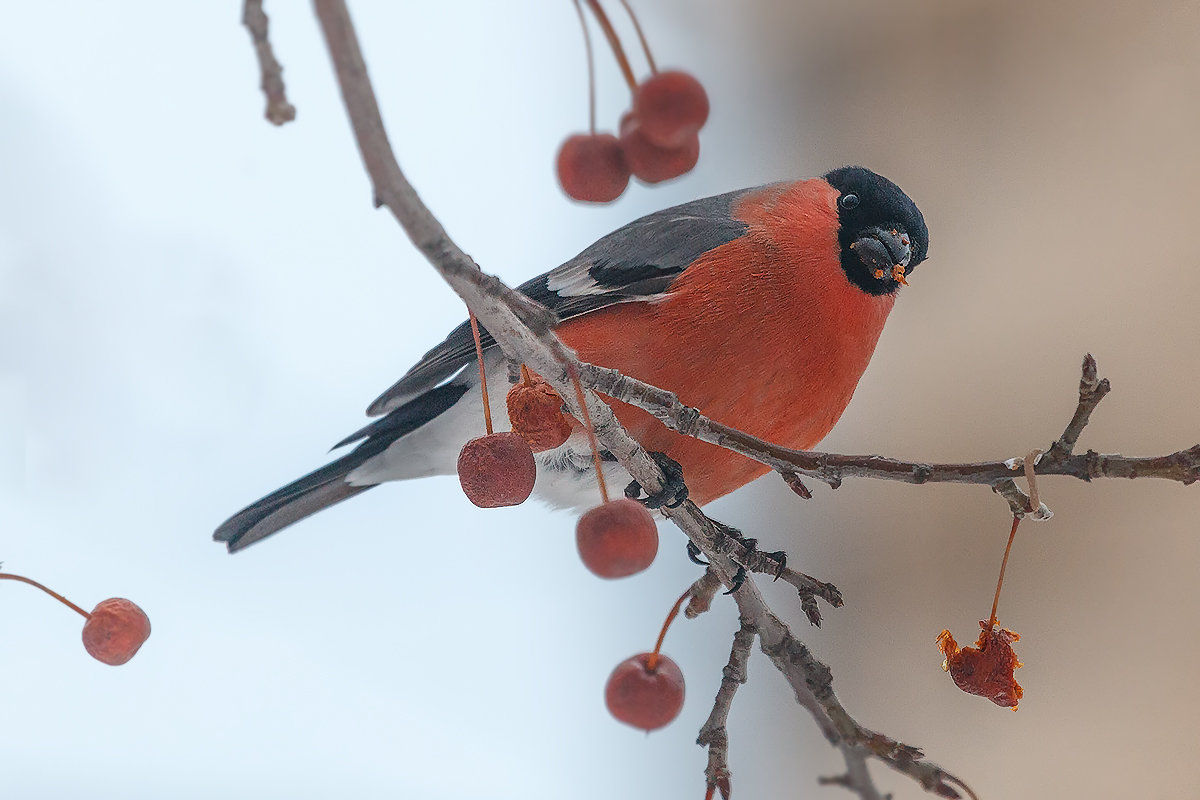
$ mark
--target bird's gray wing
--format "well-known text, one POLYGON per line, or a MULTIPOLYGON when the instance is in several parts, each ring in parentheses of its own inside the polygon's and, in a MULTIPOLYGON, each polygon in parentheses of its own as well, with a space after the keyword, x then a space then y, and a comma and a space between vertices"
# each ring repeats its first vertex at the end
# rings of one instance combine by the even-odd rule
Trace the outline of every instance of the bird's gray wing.
MULTIPOLYGON (((617 303, 647 301, 665 293, 677 276, 702 254, 743 235, 748 225, 732 217, 732 207, 740 197, 754 190, 746 189, 689 202, 645 216, 605 236, 566 263, 517 287, 520 291, 553 311, 562 321, 617 303)), ((456 374, 475 359, 474 341, 467 321, 453 330, 446 339, 428 352, 398 381, 368 407, 368 416, 384 415, 456 374)), ((484 349, 496 346, 494 339, 481 328, 481 339, 484 349)))

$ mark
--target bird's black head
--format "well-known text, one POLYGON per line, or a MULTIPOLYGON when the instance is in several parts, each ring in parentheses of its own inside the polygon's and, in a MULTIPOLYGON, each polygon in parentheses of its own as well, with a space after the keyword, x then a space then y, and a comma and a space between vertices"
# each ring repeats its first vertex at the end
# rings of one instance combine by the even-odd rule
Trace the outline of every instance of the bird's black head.
POLYGON ((869 294, 882 295, 894 293, 916 266, 926 258, 928 249, 928 231, 921 212, 913 202, 897 185, 866 168, 853 166, 834 169, 822 177, 840 193, 837 202, 841 264, 850 281, 869 294))

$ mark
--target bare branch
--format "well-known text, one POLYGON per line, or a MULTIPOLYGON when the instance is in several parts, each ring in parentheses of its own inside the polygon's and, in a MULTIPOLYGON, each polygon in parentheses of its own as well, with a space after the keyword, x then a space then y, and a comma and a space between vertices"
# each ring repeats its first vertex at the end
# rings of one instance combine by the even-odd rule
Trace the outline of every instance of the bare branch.
POLYGON ((295 119, 296 109, 287 99, 285 86, 282 76, 282 67, 275 57, 268 33, 269 21, 263 9, 263 0, 245 0, 244 5, 242 22, 250 33, 260 67, 261 79, 261 88, 267 100, 265 116, 270 123, 280 126, 295 119))
POLYGON ((840 786, 858 794, 864 800, 885 800, 891 796, 881 795, 874 785, 867 764, 868 753, 859 748, 842 747, 841 750, 848 769, 844 774, 830 777, 824 776, 818 778, 819 785, 831 785, 840 786))
POLYGON ((727 764, 728 742, 727 721, 733 699, 738 687, 747 681, 747 664, 756 633, 754 628, 743 618, 738 631, 734 635, 729 660, 723 671, 723 677, 714 702, 714 706, 698 735, 697 744, 708 749, 708 762, 705 772, 707 784, 720 790, 722 797, 727 798, 731 793, 731 773, 727 764))
POLYGON ((796 588, 800 597, 801 607, 812 626, 819 627, 822 619, 816 600, 818 598, 823 599, 835 608, 840 608, 844 604, 841 592, 834 584, 821 581, 801 572, 786 567, 778 577, 796 588))
POLYGON ((865 728, 850 716, 833 692, 831 671, 810 652, 767 607, 756 586, 748 581, 734 596, 741 613, 758 631, 761 650, 769 657, 791 686, 798 703, 809 711, 830 743, 841 750, 861 750, 913 779, 929 791, 945 797, 959 797, 958 792, 950 784, 963 785, 961 781, 937 765, 924 759, 922 751, 865 728))
POLYGON ((1072 454, 1079 437, 1089 421, 1091 413, 1111 389, 1108 379, 1098 379, 1098 367, 1094 358, 1090 353, 1085 355, 1081 370, 1082 374, 1079 386, 1079 400, 1075 413, 1063 433, 1046 454, 1047 458, 1055 461, 1064 459, 1072 454))
MULTIPOLYGON (((955 483, 993 485, 1011 477, 1011 469, 1005 460, 963 463, 935 463, 906 461, 874 455, 844 455, 813 451, 799 451, 777 445, 705 417, 699 410, 682 404, 676 395, 607 368, 585 365, 581 370, 581 379, 592 389, 647 411, 675 431, 714 444, 761 462, 785 475, 805 475, 820 479, 836 489, 847 476, 913 483, 955 483)), ((1079 406, 1069 426, 1036 468, 1037 475, 1064 475, 1087 481, 1100 477, 1123 478, 1155 477, 1190 484, 1200 479, 1200 445, 1163 456, 1138 458, 1090 451, 1074 455, 1070 451, 1098 402, 1110 390, 1106 379, 1091 385, 1088 380, 1089 364, 1093 381, 1096 363, 1090 356, 1085 359, 1079 406)))

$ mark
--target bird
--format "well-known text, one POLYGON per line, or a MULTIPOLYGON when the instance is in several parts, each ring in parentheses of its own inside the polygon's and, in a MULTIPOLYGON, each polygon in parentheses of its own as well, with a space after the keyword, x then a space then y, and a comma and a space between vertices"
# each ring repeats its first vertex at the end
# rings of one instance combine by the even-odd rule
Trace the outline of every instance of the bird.
MULTIPOLYGON (((557 334, 583 361, 610 368, 669 391, 708 417, 788 448, 813 449, 835 426, 863 375, 900 289, 928 254, 928 231, 921 211, 897 184, 862 166, 845 166, 818 177, 767 184, 692 201, 644 216, 601 238, 569 261, 517 287, 558 316, 557 334)), ((463 322, 367 408, 374 421, 337 443, 333 449, 355 446, 340 457, 242 509, 216 528, 213 538, 235 553, 321 510, 389 481, 453 474, 462 445, 483 433, 479 367, 469 322, 463 322)), ((644 448, 679 462, 691 499, 703 506, 770 471, 758 461, 674 432, 645 411, 608 398, 618 419, 644 448)), ((597 504, 596 476, 587 436, 579 431, 558 447, 538 454, 535 494, 555 507, 583 509, 597 504)), ((482 329, 483 365, 491 385, 506 385, 511 366, 494 339, 482 329)), ((611 459, 601 466, 610 485, 621 485, 631 477, 611 459)), ((492 392, 493 417, 505 421, 503 392, 492 392)))

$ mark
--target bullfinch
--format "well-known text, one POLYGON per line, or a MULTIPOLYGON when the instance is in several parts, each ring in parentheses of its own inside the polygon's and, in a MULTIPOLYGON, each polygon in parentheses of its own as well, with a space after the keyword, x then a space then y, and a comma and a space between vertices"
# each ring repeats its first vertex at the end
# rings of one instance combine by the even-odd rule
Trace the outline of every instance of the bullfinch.
MULTIPOLYGON (((870 359, 900 286, 928 253, 928 232, 921 211, 897 185, 864 167, 835 168, 822 177, 771 184, 700 199, 645 216, 604 237, 562 265, 517 287, 559 316, 558 336, 585 361, 611 368, 677 394, 680 400, 715 420, 792 449, 811 449, 830 431, 846 407, 870 359)), ((357 445, 349 452, 239 511, 215 530, 214 538, 236 552, 318 511, 388 481, 454 474, 461 446, 484 431, 475 343, 465 321, 368 407, 368 415, 379 417, 335 446, 357 445)), ((671 431, 645 411, 609 400, 617 417, 644 447, 679 461, 692 499, 703 505, 768 472, 761 463, 671 431)), ((578 432, 557 448, 539 454, 535 493, 555 506, 585 508, 597 504, 596 476, 586 436, 578 432)), ((508 362, 492 338, 483 333, 484 366, 493 385, 508 385, 508 362)), ((611 485, 623 486, 631 478, 616 462, 604 461, 605 476, 611 485)), ((493 418, 506 421, 503 392, 491 393, 493 418)))

